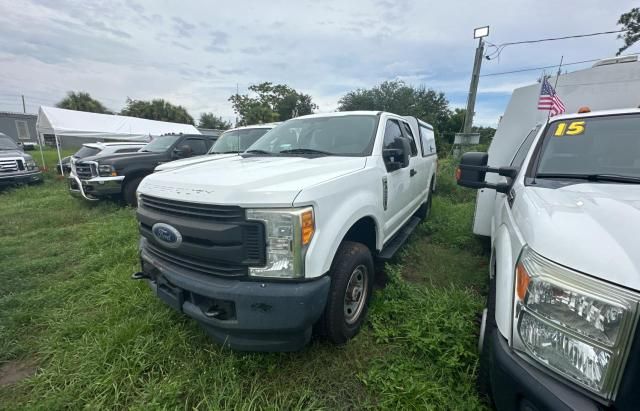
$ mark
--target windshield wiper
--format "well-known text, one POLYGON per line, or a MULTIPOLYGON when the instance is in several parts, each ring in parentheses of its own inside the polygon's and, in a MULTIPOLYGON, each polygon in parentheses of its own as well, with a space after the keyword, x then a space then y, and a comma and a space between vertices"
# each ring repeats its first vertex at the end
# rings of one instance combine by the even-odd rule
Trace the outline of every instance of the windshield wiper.
POLYGON ((590 181, 601 182, 616 182, 636 184, 640 184, 640 177, 629 176, 614 174, 567 174, 545 173, 536 174, 536 178, 565 179, 578 179, 590 181))
POLYGON ((208 154, 228 154, 232 153, 235 154, 239 153, 239 151, 213 151, 208 154))
POLYGON ((297 149, 293 149, 283 150, 279 152, 282 154, 306 154, 331 155, 335 155, 335 153, 307 148, 295 148, 297 149))
POLYGON ((248 150, 243 152, 243 153, 252 154, 259 154, 272 155, 276 153, 274 153, 263 150, 257 149, 251 149, 253 150, 248 150))

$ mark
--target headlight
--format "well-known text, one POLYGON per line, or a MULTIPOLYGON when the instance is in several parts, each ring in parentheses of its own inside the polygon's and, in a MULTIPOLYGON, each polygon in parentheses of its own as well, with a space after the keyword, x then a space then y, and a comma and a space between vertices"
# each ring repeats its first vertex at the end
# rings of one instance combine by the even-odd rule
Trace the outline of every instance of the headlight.
POLYGON ((249 267, 249 275, 259 277, 286 278, 299 278, 304 277, 304 259, 315 230, 313 207, 307 207, 296 209, 247 209, 247 219, 252 220, 258 220, 264 222, 266 231, 266 265, 262 267, 249 267))
POLYGON ((514 348, 527 354, 538 362, 589 390, 609 399, 613 398, 623 372, 638 314, 639 294, 571 270, 543 258, 526 247, 516 268, 516 276, 513 344, 514 348))
POLYGON ((98 168, 99 176, 104 177, 118 176, 117 175, 117 173, 112 165, 98 165, 98 168))
POLYGON ((27 159, 25 162, 25 166, 27 170, 34 170, 38 169, 38 167, 36 163, 33 159, 27 159))

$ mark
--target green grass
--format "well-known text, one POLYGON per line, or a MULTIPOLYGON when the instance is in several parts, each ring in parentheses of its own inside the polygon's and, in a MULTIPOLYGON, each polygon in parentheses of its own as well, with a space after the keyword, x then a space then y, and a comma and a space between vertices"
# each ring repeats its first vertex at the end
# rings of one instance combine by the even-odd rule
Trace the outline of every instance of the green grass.
MULTIPOLYGON (((37 373, 14 384, 0 386, 0 409, 117 408, 150 409, 196 408, 201 409, 338 409, 373 408, 482 409, 486 407, 475 392, 477 314, 482 306, 487 262, 470 230, 474 197, 453 185, 448 161, 441 161, 439 187, 431 219, 422 225, 398 258, 385 269, 389 282, 375 294, 367 323, 360 334, 343 348, 316 340, 301 352, 273 354, 231 352, 210 341, 194 322, 164 306, 143 283, 129 280, 130 274, 138 269, 135 211, 112 203, 89 204, 69 196, 64 182, 49 174, 42 185, 0 192, 0 368, 7 363, 37 363, 37 373)), ((47 158, 55 158, 55 153, 47 150, 47 158)))

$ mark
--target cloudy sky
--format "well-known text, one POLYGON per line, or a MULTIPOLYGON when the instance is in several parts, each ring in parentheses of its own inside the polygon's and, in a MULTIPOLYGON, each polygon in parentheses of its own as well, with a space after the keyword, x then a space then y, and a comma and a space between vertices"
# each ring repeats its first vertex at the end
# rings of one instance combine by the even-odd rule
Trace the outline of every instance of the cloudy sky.
MULTIPOLYGON (((26 95, 27 111, 36 112, 39 105, 53 105, 69 90, 85 90, 113 110, 121 109, 127 97, 138 99, 164 98, 187 107, 194 117, 208 110, 231 120, 234 115, 227 98, 239 88, 242 94, 250 84, 265 81, 285 83, 312 96, 322 112, 336 110, 338 99, 351 89, 371 87, 385 80, 400 79, 415 85, 421 84, 445 92, 452 105, 464 107, 476 43, 471 36, 474 26, 491 25, 490 43, 498 43, 615 30, 618 16, 636 5, 631 1, 500 1, 494 0, 472 1, 381 0, 263 1, 120 0, 97 2, 66 0, 0 1, 0 110, 21 111, 20 95, 26 95)), ((613 56, 622 42, 614 34, 590 38, 506 47, 497 59, 483 62, 482 73, 486 74, 558 64, 562 55, 568 63, 613 56)), ((506 75, 481 77, 476 122, 485 125, 495 125, 514 87, 533 83, 542 70, 506 75)), ((569 71, 584 68, 593 63, 566 66, 569 71)), ((639 44, 628 50, 640 53, 639 44)))

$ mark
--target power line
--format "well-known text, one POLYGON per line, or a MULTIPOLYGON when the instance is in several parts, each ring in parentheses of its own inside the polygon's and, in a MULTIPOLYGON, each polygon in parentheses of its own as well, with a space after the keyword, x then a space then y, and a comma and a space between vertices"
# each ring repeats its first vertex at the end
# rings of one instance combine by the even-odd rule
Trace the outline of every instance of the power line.
POLYGON ((505 47, 512 45, 537 43, 551 41, 555 41, 576 38, 581 38, 597 36, 602 35, 622 33, 627 31, 625 28, 620 30, 605 31, 592 33, 573 35, 564 36, 521 41, 501 43, 502 44, 497 45, 487 42, 488 47, 494 47, 495 51, 490 54, 484 55, 489 60, 499 55, 505 47))

